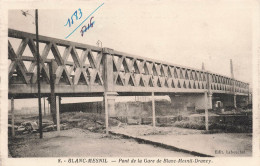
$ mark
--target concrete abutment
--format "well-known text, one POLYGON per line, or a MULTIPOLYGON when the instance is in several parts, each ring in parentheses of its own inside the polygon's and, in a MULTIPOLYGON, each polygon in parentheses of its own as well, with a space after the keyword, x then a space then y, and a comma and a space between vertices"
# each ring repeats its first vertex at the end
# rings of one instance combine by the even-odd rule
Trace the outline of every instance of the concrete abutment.
MULTIPOLYGON (((196 112, 196 110, 205 109, 205 94, 201 93, 202 94, 179 94, 171 95, 169 96, 171 100, 172 109, 176 111, 192 111, 196 112)), ((207 104, 207 109, 212 109, 212 97, 211 95, 207 95, 207 101, 206 106, 207 104)))
POLYGON ((248 97, 249 96, 245 96, 233 94, 214 94, 213 97, 212 101, 213 103, 213 109, 224 108, 234 108, 247 106, 249 104, 248 97))

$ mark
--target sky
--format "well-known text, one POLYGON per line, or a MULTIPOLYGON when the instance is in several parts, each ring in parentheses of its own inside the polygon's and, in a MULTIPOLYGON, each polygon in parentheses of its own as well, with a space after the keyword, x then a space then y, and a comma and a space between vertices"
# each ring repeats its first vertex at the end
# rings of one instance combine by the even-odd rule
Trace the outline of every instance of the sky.
MULTIPOLYGON (((242 0, 234 1, 213 0, 209 1, 205 0, 189 1, 152 1, 152 3, 134 1, 135 3, 116 1, 98 1, 94 3, 90 2, 71 5, 69 9, 63 9, 59 6, 57 10, 53 7, 43 7, 46 9, 39 9, 39 33, 42 35, 72 41, 92 45, 96 45, 98 40, 102 41, 103 47, 108 47, 118 51, 129 53, 135 55, 156 59, 175 64, 201 69, 203 61, 205 65, 205 69, 211 71, 228 76, 230 76, 230 59, 233 60, 234 75, 236 79, 247 82, 252 83, 252 4, 242 0), (82 37, 80 32, 81 28, 89 23, 89 18, 80 26, 81 22, 91 14, 91 13, 104 2, 104 3, 98 10, 93 13, 95 23, 92 28, 88 29, 82 37), (80 8, 83 16, 78 20, 74 20, 72 27, 64 26, 75 11, 79 11, 80 8), (65 39, 78 25, 79 27, 72 35, 65 39)), ((21 10, 9 10, 8 15, 8 28, 35 33, 34 16, 34 10, 27 11, 32 15, 26 17, 21 14, 21 10)), ((28 10, 25 7, 24 11, 28 10)))

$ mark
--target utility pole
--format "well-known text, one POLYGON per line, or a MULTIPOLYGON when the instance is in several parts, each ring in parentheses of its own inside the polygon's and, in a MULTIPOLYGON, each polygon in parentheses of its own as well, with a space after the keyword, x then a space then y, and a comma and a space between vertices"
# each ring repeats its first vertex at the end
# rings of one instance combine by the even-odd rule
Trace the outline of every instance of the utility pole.
MULTIPOLYGON (((208 102, 212 100, 210 96, 211 96, 210 89, 210 85, 209 76, 207 73, 206 77, 207 76, 208 92, 206 90, 204 93, 204 99, 205 115, 205 130, 208 131, 209 129, 208 120, 209 122, 208 117, 208 102), (209 96, 209 100, 208 98, 209 96)), ((205 73, 205 70, 204 61, 202 64, 202 69, 205 73)))
POLYGON ((45 97, 43 97, 44 105, 44 116, 46 116, 46 112, 45 101, 45 97))
POLYGON ((205 70, 204 61, 202 64, 202 70, 204 71, 205 70))
POLYGON ((205 108, 205 128, 207 132, 209 130, 208 119, 208 99, 207 95, 208 95, 206 91, 204 93, 204 102, 205 106, 204 104, 205 108))
POLYGON ((233 99, 234 107, 237 108, 236 99, 235 83, 233 68, 233 66, 232 59, 230 59, 230 65, 231 77, 233 81, 232 85, 233 87, 233 99))
POLYGON ((36 42, 37 54, 36 52, 37 56, 37 75, 38 91, 38 100, 39 116, 39 127, 40 139, 44 138, 43 137, 42 128, 42 118, 41 101, 41 93, 40 86, 41 88, 40 83, 40 62, 39 47, 39 43, 38 26, 38 9, 36 9, 35 12, 35 17, 36 33, 36 42))
POLYGON ((232 60, 231 58, 230 60, 230 68, 231 74, 231 78, 234 79, 233 65, 232 60))

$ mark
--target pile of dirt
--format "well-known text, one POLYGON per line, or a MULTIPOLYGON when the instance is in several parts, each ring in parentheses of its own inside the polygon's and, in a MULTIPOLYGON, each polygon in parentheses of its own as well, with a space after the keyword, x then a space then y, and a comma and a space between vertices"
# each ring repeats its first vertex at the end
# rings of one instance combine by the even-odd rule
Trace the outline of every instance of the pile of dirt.
MULTIPOLYGON (((35 133, 39 132, 39 122, 36 120, 24 120, 19 123, 15 123, 18 125, 14 125, 15 136, 16 135, 20 135, 24 134, 35 133)), ((42 121, 42 131, 45 132, 53 131, 57 130, 57 127, 52 121, 44 119, 42 121)), ((67 124, 63 123, 64 124, 60 124, 60 129, 62 130, 64 130, 68 129, 67 124)), ((8 124, 8 135, 10 136, 12 132, 12 125, 10 124, 8 124)))
MULTIPOLYGON (((74 128, 78 128, 88 130, 93 132, 104 133, 105 131, 105 115, 103 114, 92 113, 80 112, 66 112, 61 114, 60 115, 60 128, 61 130, 65 130, 74 128)), ((38 116, 31 116, 26 115, 22 116, 17 116, 15 120, 15 134, 17 135, 33 133, 37 133, 39 130, 38 116)), ((43 117, 42 123, 43 131, 44 132, 54 131, 57 130, 57 126, 53 123, 51 115, 47 117, 43 117)), ((120 119, 116 118, 109 118, 109 126, 117 126, 121 123, 120 119)), ((10 121, 8 125, 8 134, 11 135, 12 131, 11 119, 10 121)))
MULTIPOLYGON (((60 119, 61 119, 61 123, 66 123, 69 129, 70 128, 79 128, 87 130, 94 132, 103 133, 105 132, 105 115, 103 114, 90 113, 82 112, 65 112, 67 113, 62 113, 60 119)), ((109 118, 109 126, 117 126, 121 123, 119 120, 115 119, 109 118)))
MULTIPOLYGON (((152 102, 150 101, 146 102, 134 101, 131 101, 127 102, 120 102, 116 103, 115 111, 117 116, 120 117, 145 117, 152 116, 152 102)), ((172 109, 172 106, 170 101, 166 100, 157 100, 155 103, 156 115, 159 116, 172 116, 177 114, 176 110, 172 109)))

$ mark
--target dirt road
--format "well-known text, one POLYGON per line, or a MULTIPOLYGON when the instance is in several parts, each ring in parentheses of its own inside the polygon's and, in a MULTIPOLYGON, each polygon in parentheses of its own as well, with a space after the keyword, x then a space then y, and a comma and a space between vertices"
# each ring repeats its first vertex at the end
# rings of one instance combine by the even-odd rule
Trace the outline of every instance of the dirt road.
POLYGON ((136 138, 140 138, 146 140, 157 142, 182 149, 212 156, 223 157, 230 157, 232 156, 237 157, 248 156, 252 156, 252 134, 248 133, 215 133, 207 134, 202 130, 189 129, 174 127, 156 127, 154 130, 152 126, 144 125, 130 125, 122 128, 116 127, 112 128, 113 133, 122 134, 136 138))
POLYGON ((119 137, 113 136, 109 136, 107 137, 103 134, 90 132, 90 131, 75 128, 68 130, 63 130, 59 136, 56 135, 56 132, 46 132, 43 139, 39 139, 37 134, 19 136, 18 135, 16 139, 9 141, 9 151, 12 157, 69 157, 67 156, 76 157, 141 157, 179 157, 192 156, 185 153, 176 152, 158 147, 150 145, 144 144, 140 144, 134 140, 128 139, 123 139, 119 137))

